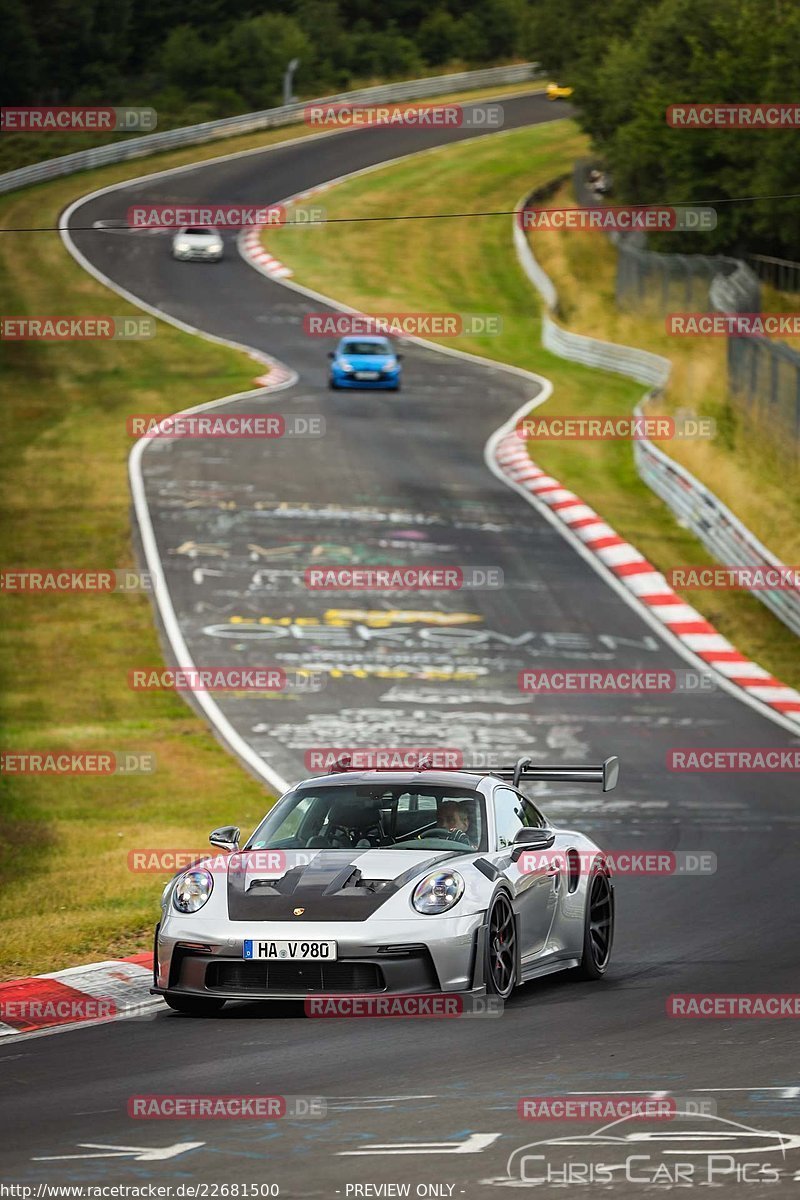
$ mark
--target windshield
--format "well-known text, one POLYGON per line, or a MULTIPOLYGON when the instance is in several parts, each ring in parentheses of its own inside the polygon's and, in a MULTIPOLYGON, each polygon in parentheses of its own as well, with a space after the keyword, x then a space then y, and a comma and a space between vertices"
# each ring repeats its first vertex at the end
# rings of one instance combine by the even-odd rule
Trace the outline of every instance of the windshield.
POLYGON ((209 236, 214 237, 218 236, 215 230, 204 227, 198 228, 188 228, 183 231, 183 235, 202 236, 209 236))
POLYGON ((386 342, 381 343, 351 341, 343 344, 340 350, 340 354, 347 355, 374 356, 384 356, 392 353, 390 345, 386 342))
POLYGON ((362 849, 379 848, 421 850, 439 849, 467 853, 486 848, 484 799, 477 792, 452 786, 418 785, 412 788, 402 784, 388 785, 377 783, 352 785, 305 786, 288 793, 267 816, 248 842, 246 849, 362 849))

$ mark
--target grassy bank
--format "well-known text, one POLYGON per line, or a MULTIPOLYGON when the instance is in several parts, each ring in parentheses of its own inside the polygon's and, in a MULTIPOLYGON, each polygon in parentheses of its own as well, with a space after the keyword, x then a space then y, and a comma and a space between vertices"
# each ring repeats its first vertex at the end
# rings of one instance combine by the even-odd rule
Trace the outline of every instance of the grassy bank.
MULTIPOLYGON (((664 451, 699 477, 785 562, 796 563, 800 552, 800 479, 783 460, 778 449, 748 423, 743 411, 730 401, 727 385, 726 338, 682 338, 666 334, 664 316, 638 308, 620 312, 614 300, 616 251, 604 234, 591 232, 573 236, 560 231, 534 234, 530 240, 535 255, 557 287, 562 323, 572 331, 641 348, 670 358, 674 369, 660 410, 673 413, 681 407, 715 418, 717 438, 663 444, 664 451)), ((765 288, 764 308, 780 311, 792 307, 777 293, 765 288)), ((555 207, 568 207, 574 203, 567 188, 551 200, 555 207)))

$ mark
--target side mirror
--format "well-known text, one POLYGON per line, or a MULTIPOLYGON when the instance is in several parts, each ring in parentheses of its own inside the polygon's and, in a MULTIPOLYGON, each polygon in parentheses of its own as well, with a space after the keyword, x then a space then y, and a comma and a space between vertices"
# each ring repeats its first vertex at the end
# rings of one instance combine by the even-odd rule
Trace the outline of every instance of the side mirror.
POLYGON ((510 858, 512 862, 517 862, 523 852, 530 850, 545 849, 552 847, 555 841, 555 834, 551 829, 535 827, 525 827, 517 831, 515 836, 510 858))
POLYGON ((397 353, 395 356, 398 361, 402 360, 404 357, 403 353, 397 353))
POLYGON ((333 351, 329 351, 327 355, 328 359, 333 359, 335 358, 335 354, 333 351))
POLYGON ((214 846, 230 852, 234 852, 238 849, 240 837, 240 831, 239 827, 229 826, 219 828, 211 832, 209 836, 209 842, 214 846))

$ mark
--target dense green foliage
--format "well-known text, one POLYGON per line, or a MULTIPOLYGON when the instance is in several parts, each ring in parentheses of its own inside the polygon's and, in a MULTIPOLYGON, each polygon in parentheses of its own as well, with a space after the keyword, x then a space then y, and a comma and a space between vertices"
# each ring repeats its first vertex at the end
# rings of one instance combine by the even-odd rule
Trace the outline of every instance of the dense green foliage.
MULTIPOLYGON (((800 133, 793 130, 679 130, 668 127, 664 115, 668 105, 685 102, 794 102, 800 94, 800 6, 796 0, 602 0, 537 0, 531 37, 539 59, 574 85, 580 123, 613 171, 616 196, 631 202, 681 202, 800 193, 800 133)), ((689 248, 706 252, 765 252, 800 259, 800 228, 797 199, 720 204, 718 230, 681 243, 669 235, 669 248, 689 248)))
POLYGON ((525 56, 534 0, 392 0, 379 5, 370 0, 195 0, 190 6, 176 0, 0 0, 0 16, 4 33, 0 54, 0 98, 4 104, 47 103, 146 103, 171 109, 181 105, 205 106, 211 116, 253 110, 281 102, 281 76, 291 57, 302 59, 296 85, 305 97, 345 89, 356 80, 403 78, 453 64, 478 66, 525 56))
MULTIPOLYGON (((301 59, 294 83, 295 94, 306 99, 375 83, 526 59, 531 51, 530 31, 535 0, 386 0, 382 5, 370 0, 195 0, 189 5, 177 0, 0 0, 0 103, 4 105, 76 104, 155 107, 160 130, 270 107, 282 103, 282 77, 290 59, 301 59)), ((9 132, 0 137, 0 171, 118 139, 118 134, 59 131, 43 134, 9 132)))
MULTIPOLYGON (((800 3, 796 0, 387 0, 379 5, 372 0, 195 0, 189 7, 177 0, 0 0, 4 36, 0 50, 0 99, 4 104, 87 103, 155 106, 161 129, 280 104, 283 72, 290 58, 300 58, 294 89, 306 99, 383 79, 408 78, 445 69, 527 59, 540 60, 554 77, 574 85, 580 123, 612 170, 617 198, 638 203, 699 202, 800 192, 797 131, 676 130, 665 123, 667 106, 686 101, 790 101, 800 96, 800 3)), ((670 250, 765 252, 800 258, 796 200, 760 200, 752 203, 718 203, 719 223, 716 232, 668 239, 670 250)), ((9 134, 0 141, 0 168, 81 148, 80 135, 34 137, 9 134)))

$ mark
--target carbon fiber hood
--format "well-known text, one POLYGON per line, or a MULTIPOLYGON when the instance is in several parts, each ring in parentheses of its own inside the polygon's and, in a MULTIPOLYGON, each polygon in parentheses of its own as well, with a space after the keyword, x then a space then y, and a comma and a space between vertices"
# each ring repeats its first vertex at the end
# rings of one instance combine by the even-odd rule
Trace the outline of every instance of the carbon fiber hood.
POLYGON ((266 875, 248 868, 246 854, 232 856, 227 879, 228 914, 231 921, 360 921, 368 918, 402 887, 444 860, 463 857, 461 853, 346 849, 313 852, 312 861, 289 867, 284 873, 266 875), (399 873, 395 873, 398 866, 404 867, 399 873))

